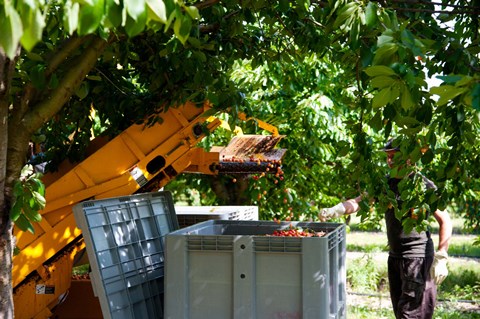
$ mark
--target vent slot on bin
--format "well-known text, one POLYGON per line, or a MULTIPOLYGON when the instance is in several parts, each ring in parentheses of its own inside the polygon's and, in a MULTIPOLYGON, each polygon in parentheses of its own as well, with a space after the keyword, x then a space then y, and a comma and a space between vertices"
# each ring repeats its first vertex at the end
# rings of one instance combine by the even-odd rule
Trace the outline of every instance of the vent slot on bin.
POLYGON ((301 238, 276 237, 255 237, 254 239, 255 251, 262 252, 279 252, 298 253, 302 253, 302 242, 301 238))
POLYGON ((217 237, 219 236, 197 236, 191 235, 193 236, 188 236, 187 243, 188 250, 193 251, 233 251, 233 237, 231 236, 217 237))

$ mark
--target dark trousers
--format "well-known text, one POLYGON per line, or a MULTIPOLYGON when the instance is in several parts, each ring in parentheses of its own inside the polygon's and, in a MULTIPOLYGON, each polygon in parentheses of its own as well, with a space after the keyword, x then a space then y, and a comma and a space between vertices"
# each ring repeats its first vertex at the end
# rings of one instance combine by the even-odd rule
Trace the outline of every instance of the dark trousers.
POLYGON ((424 258, 401 258, 389 257, 388 262, 388 273, 390 289, 390 294, 394 312, 397 319, 431 319, 434 311, 437 293, 436 286, 432 278, 430 278, 430 268, 433 262, 433 256, 424 258))

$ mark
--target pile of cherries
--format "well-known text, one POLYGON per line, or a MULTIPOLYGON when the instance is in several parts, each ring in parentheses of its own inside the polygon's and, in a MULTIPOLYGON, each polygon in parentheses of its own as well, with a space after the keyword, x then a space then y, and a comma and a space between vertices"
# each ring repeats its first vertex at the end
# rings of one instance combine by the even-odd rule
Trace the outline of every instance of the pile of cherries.
POLYGON ((291 227, 292 228, 281 230, 275 230, 271 235, 271 236, 284 237, 321 237, 325 235, 325 233, 323 232, 316 232, 311 230, 291 227))

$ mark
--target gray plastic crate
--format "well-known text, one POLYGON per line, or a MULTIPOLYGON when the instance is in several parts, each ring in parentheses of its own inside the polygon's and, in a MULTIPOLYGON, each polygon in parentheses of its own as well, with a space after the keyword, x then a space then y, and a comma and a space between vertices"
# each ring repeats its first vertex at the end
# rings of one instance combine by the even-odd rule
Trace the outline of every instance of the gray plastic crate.
POLYGON ((346 318, 346 274, 345 261, 346 257, 345 224, 328 223, 283 222, 279 224, 272 221, 242 221, 210 220, 169 233, 166 237, 165 290, 165 318, 172 319, 235 319, 254 318, 259 319, 306 318, 346 318), (324 237, 284 237, 266 236, 275 230, 287 228, 291 225, 326 232, 324 237))
POLYGON ((209 220, 259 220, 258 207, 256 206, 184 206, 176 205, 175 209, 180 229, 186 227, 209 220))
POLYGON ((122 319, 126 318, 163 318, 164 278, 164 236, 170 232, 179 229, 170 192, 156 192, 154 193, 142 194, 83 202, 74 206, 73 210, 77 223, 83 234, 91 268, 90 275, 95 294, 99 299, 104 318, 122 319))

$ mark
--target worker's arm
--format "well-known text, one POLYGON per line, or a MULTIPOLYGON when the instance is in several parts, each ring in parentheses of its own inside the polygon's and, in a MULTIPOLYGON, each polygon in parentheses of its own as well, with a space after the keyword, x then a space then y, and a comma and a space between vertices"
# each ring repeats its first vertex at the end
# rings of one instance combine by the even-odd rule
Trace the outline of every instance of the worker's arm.
POLYGON ((452 235, 452 223, 449 215, 447 211, 442 211, 438 210, 434 212, 434 216, 437 221, 439 225, 439 236, 438 251, 442 251, 447 252, 448 250, 449 243, 451 239, 452 235))
POLYGON ((439 238, 438 249, 434 256, 434 260, 432 265, 430 274, 433 279, 437 285, 441 284, 448 274, 447 261, 448 263, 448 248, 450 240, 452 236, 452 224, 451 220, 447 211, 442 211, 438 210, 434 212, 434 216, 437 221, 439 225, 439 238))
POLYGON ((360 209, 360 203, 362 199, 362 195, 358 196, 358 197, 344 201, 332 207, 328 208, 321 209, 318 216, 321 221, 325 221, 329 219, 355 213, 360 209))

